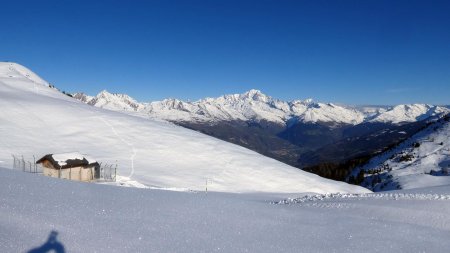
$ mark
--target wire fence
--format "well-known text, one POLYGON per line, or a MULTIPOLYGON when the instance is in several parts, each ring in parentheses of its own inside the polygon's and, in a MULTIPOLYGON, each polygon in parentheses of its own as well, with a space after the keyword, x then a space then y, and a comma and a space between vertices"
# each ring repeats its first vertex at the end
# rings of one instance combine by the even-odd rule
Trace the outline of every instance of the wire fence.
POLYGON ((104 164, 100 163, 100 176, 99 180, 101 181, 110 182, 115 182, 117 177, 117 169, 118 167, 117 162, 114 164, 110 164, 106 163, 104 164))
POLYGON ((36 158, 33 154, 33 156, 32 160, 30 157, 26 158, 22 155, 12 155, 13 159, 13 169, 22 170, 23 172, 34 173, 43 173, 43 169, 42 165, 38 164, 36 164, 36 158))

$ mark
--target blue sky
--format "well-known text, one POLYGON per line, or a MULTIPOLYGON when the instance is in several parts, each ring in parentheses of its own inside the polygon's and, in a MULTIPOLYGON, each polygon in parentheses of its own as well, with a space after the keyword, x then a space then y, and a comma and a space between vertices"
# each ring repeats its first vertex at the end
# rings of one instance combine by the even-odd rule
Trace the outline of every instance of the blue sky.
POLYGON ((23 1, 3 1, 1 10, 0 60, 18 62, 28 67, 59 88, 68 92, 83 91, 93 95, 104 89, 114 92, 126 93, 141 101, 158 100, 169 97, 194 100, 204 97, 213 97, 230 93, 240 93, 253 88, 284 100, 311 98, 320 101, 353 104, 393 104, 418 102, 450 105, 450 1, 279 1, 214 0, 206 1, 23 1))

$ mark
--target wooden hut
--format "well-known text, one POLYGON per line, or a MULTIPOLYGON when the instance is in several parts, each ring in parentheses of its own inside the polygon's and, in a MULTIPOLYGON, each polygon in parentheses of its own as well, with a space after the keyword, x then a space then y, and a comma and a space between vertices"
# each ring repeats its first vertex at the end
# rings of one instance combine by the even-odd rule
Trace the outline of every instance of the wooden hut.
POLYGON ((42 164, 43 168, 43 174, 47 176, 72 180, 89 182, 98 179, 100 176, 100 167, 98 163, 93 159, 85 155, 75 152, 74 153, 48 154, 43 157, 36 162, 38 164, 42 164))

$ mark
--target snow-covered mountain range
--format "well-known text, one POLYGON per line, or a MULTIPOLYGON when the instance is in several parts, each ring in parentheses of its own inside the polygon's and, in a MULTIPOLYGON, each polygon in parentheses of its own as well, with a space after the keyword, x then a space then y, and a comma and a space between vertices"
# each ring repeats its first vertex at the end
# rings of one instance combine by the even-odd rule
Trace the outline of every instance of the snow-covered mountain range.
POLYGON ((414 104, 391 106, 354 107, 338 105, 330 103, 323 103, 315 102, 311 99, 290 101, 290 102, 279 100, 264 94, 258 90, 251 90, 241 94, 226 95, 216 98, 207 98, 194 102, 187 102, 176 99, 167 99, 160 101, 145 103, 140 103, 126 94, 113 94, 106 91, 101 92, 95 96, 89 96, 82 93, 75 93, 74 97, 88 104, 107 109, 119 111, 137 112, 161 119, 178 122, 182 121, 189 122, 210 122, 239 120, 244 121, 264 121, 282 124, 288 124, 293 122, 314 123, 348 124, 355 125, 366 122, 399 123, 412 122, 424 119, 450 111, 447 107, 424 104, 414 104))
POLYGON ((119 176, 126 182, 136 181, 145 187, 186 189, 193 190, 204 190, 206 182, 210 191, 233 192, 367 192, 364 188, 330 180, 308 173, 261 155, 252 151, 164 121, 148 119, 102 109, 87 105, 61 93, 31 71, 20 65, 13 63, 0 63, 0 164, 4 167, 12 166, 12 155, 23 156, 29 161, 47 154, 77 152, 91 156, 100 162, 117 163, 119 176))

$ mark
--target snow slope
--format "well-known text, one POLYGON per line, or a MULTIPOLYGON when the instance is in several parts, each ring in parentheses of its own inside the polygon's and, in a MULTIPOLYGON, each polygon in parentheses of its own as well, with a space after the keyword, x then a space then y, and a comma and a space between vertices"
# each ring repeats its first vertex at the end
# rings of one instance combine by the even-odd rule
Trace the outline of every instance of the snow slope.
POLYGON ((380 171, 374 175, 367 175, 366 184, 371 185, 373 179, 379 177, 381 182, 374 185, 374 190, 389 190, 398 188, 407 189, 444 185, 450 185, 450 123, 447 118, 442 118, 407 140, 397 147, 371 159, 363 168, 366 171, 380 171))
POLYGON ((258 121, 263 120, 280 124, 285 124, 291 120, 310 123, 320 122, 338 124, 350 124, 354 125, 366 122, 400 123, 417 121, 445 113, 450 111, 445 107, 422 104, 401 105, 390 107, 352 107, 326 103, 318 103, 308 99, 303 101, 297 100, 289 102, 278 100, 264 94, 258 90, 251 90, 242 94, 225 95, 217 98, 208 98, 193 102, 187 102, 176 99, 168 99, 147 103, 140 103, 125 94, 112 94, 106 91, 102 91, 94 98, 81 93, 73 94, 77 99, 98 107, 119 111, 136 112, 153 117, 172 121, 199 122, 207 122, 241 120, 246 121, 258 121))
POLYGON ((381 194, 356 196, 347 194, 306 196, 298 194, 285 195, 259 194, 200 193, 177 192, 117 187, 66 181, 0 168, 0 252, 26 252, 32 249, 39 250, 43 246, 62 245, 67 252, 281 252, 443 252, 450 247, 450 187, 429 188, 414 192, 404 191, 381 194), (45 244, 52 231, 57 231, 56 242, 45 244))
POLYGON ((24 67, 13 63, 0 63, 0 160, 3 166, 12 165, 12 155, 23 156, 30 161, 34 155, 38 158, 49 153, 59 153, 78 152, 86 154, 103 163, 118 163, 118 171, 122 181, 147 187, 204 190, 207 181, 209 191, 239 192, 367 192, 364 188, 324 179, 289 166, 241 147, 218 140, 191 130, 185 129, 164 121, 155 121, 90 106, 63 94, 49 87, 47 83, 24 67))

